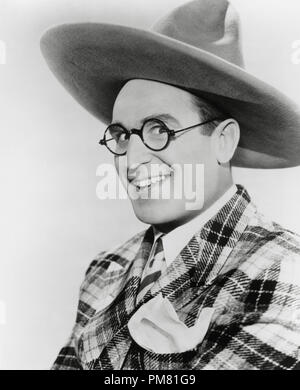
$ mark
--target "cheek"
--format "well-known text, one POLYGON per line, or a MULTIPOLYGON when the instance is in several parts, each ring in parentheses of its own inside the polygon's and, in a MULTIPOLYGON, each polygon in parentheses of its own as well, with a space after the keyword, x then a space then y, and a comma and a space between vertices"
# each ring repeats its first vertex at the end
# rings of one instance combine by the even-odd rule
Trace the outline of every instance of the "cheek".
POLYGON ((208 137, 200 136, 189 136, 186 133, 183 137, 173 142, 166 151, 165 156, 168 161, 173 163, 182 164, 193 164, 197 163, 207 165, 211 165, 210 164, 213 159, 213 155, 208 137))
POLYGON ((127 182, 127 159, 126 156, 120 157, 115 156, 114 158, 114 162, 115 168, 121 180, 122 180, 126 179, 127 182))

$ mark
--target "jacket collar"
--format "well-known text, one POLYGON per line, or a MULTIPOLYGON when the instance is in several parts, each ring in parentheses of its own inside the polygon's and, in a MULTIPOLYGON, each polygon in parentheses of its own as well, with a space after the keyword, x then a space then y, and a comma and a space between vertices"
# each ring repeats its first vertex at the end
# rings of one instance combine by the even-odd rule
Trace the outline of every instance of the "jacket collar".
POLYGON ((164 253, 167 267, 173 261, 194 235, 196 233, 213 217, 217 214, 217 213, 231 198, 235 193, 237 189, 236 185, 232 184, 230 188, 207 208, 189 221, 181 225, 169 232, 163 235, 162 238, 164 253))

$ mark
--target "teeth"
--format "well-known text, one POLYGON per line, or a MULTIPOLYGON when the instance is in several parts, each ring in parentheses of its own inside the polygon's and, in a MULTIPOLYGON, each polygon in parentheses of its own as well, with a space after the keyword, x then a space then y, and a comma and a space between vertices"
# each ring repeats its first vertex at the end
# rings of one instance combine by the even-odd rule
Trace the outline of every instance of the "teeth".
POLYGON ((136 182, 136 184, 135 185, 140 188, 148 186, 152 184, 154 184, 165 179, 165 178, 170 175, 162 175, 160 176, 154 177, 150 179, 140 180, 142 181, 136 182))

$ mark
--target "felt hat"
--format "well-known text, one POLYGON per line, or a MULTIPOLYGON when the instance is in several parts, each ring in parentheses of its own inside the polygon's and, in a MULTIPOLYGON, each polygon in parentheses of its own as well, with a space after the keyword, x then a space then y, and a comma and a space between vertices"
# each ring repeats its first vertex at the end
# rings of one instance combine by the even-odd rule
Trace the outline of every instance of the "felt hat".
POLYGON ((66 89, 82 106, 106 124, 110 124, 114 102, 119 92, 126 82, 132 79, 142 79, 153 80, 179 87, 205 99, 239 122, 241 130, 240 141, 231 165, 253 168, 280 168, 300 165, 300 108, 281 92, 249 73, 244 68, 241 46, 239 17, 232 5, 226 0, 194 0, 176 8, 155 23, 150 30, 146 30, 106 23, 87 23, 65 24, 52 28, 45 32, 41 40, 41 50, 51 70, 66 89))

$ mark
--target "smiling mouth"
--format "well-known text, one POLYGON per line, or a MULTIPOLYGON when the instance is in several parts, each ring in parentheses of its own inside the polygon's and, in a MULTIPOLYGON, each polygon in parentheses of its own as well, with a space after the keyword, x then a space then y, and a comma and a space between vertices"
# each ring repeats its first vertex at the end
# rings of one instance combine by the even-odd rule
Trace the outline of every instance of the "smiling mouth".
POLYGON ((160 182, 162 182, 172 175, 171 174, 167 174, 165 175, 161 175, 149 178, 142 180, 136 180, 131 183, 133 185, 139 190, 146 188, 151 188, 149 187, 160 182))

